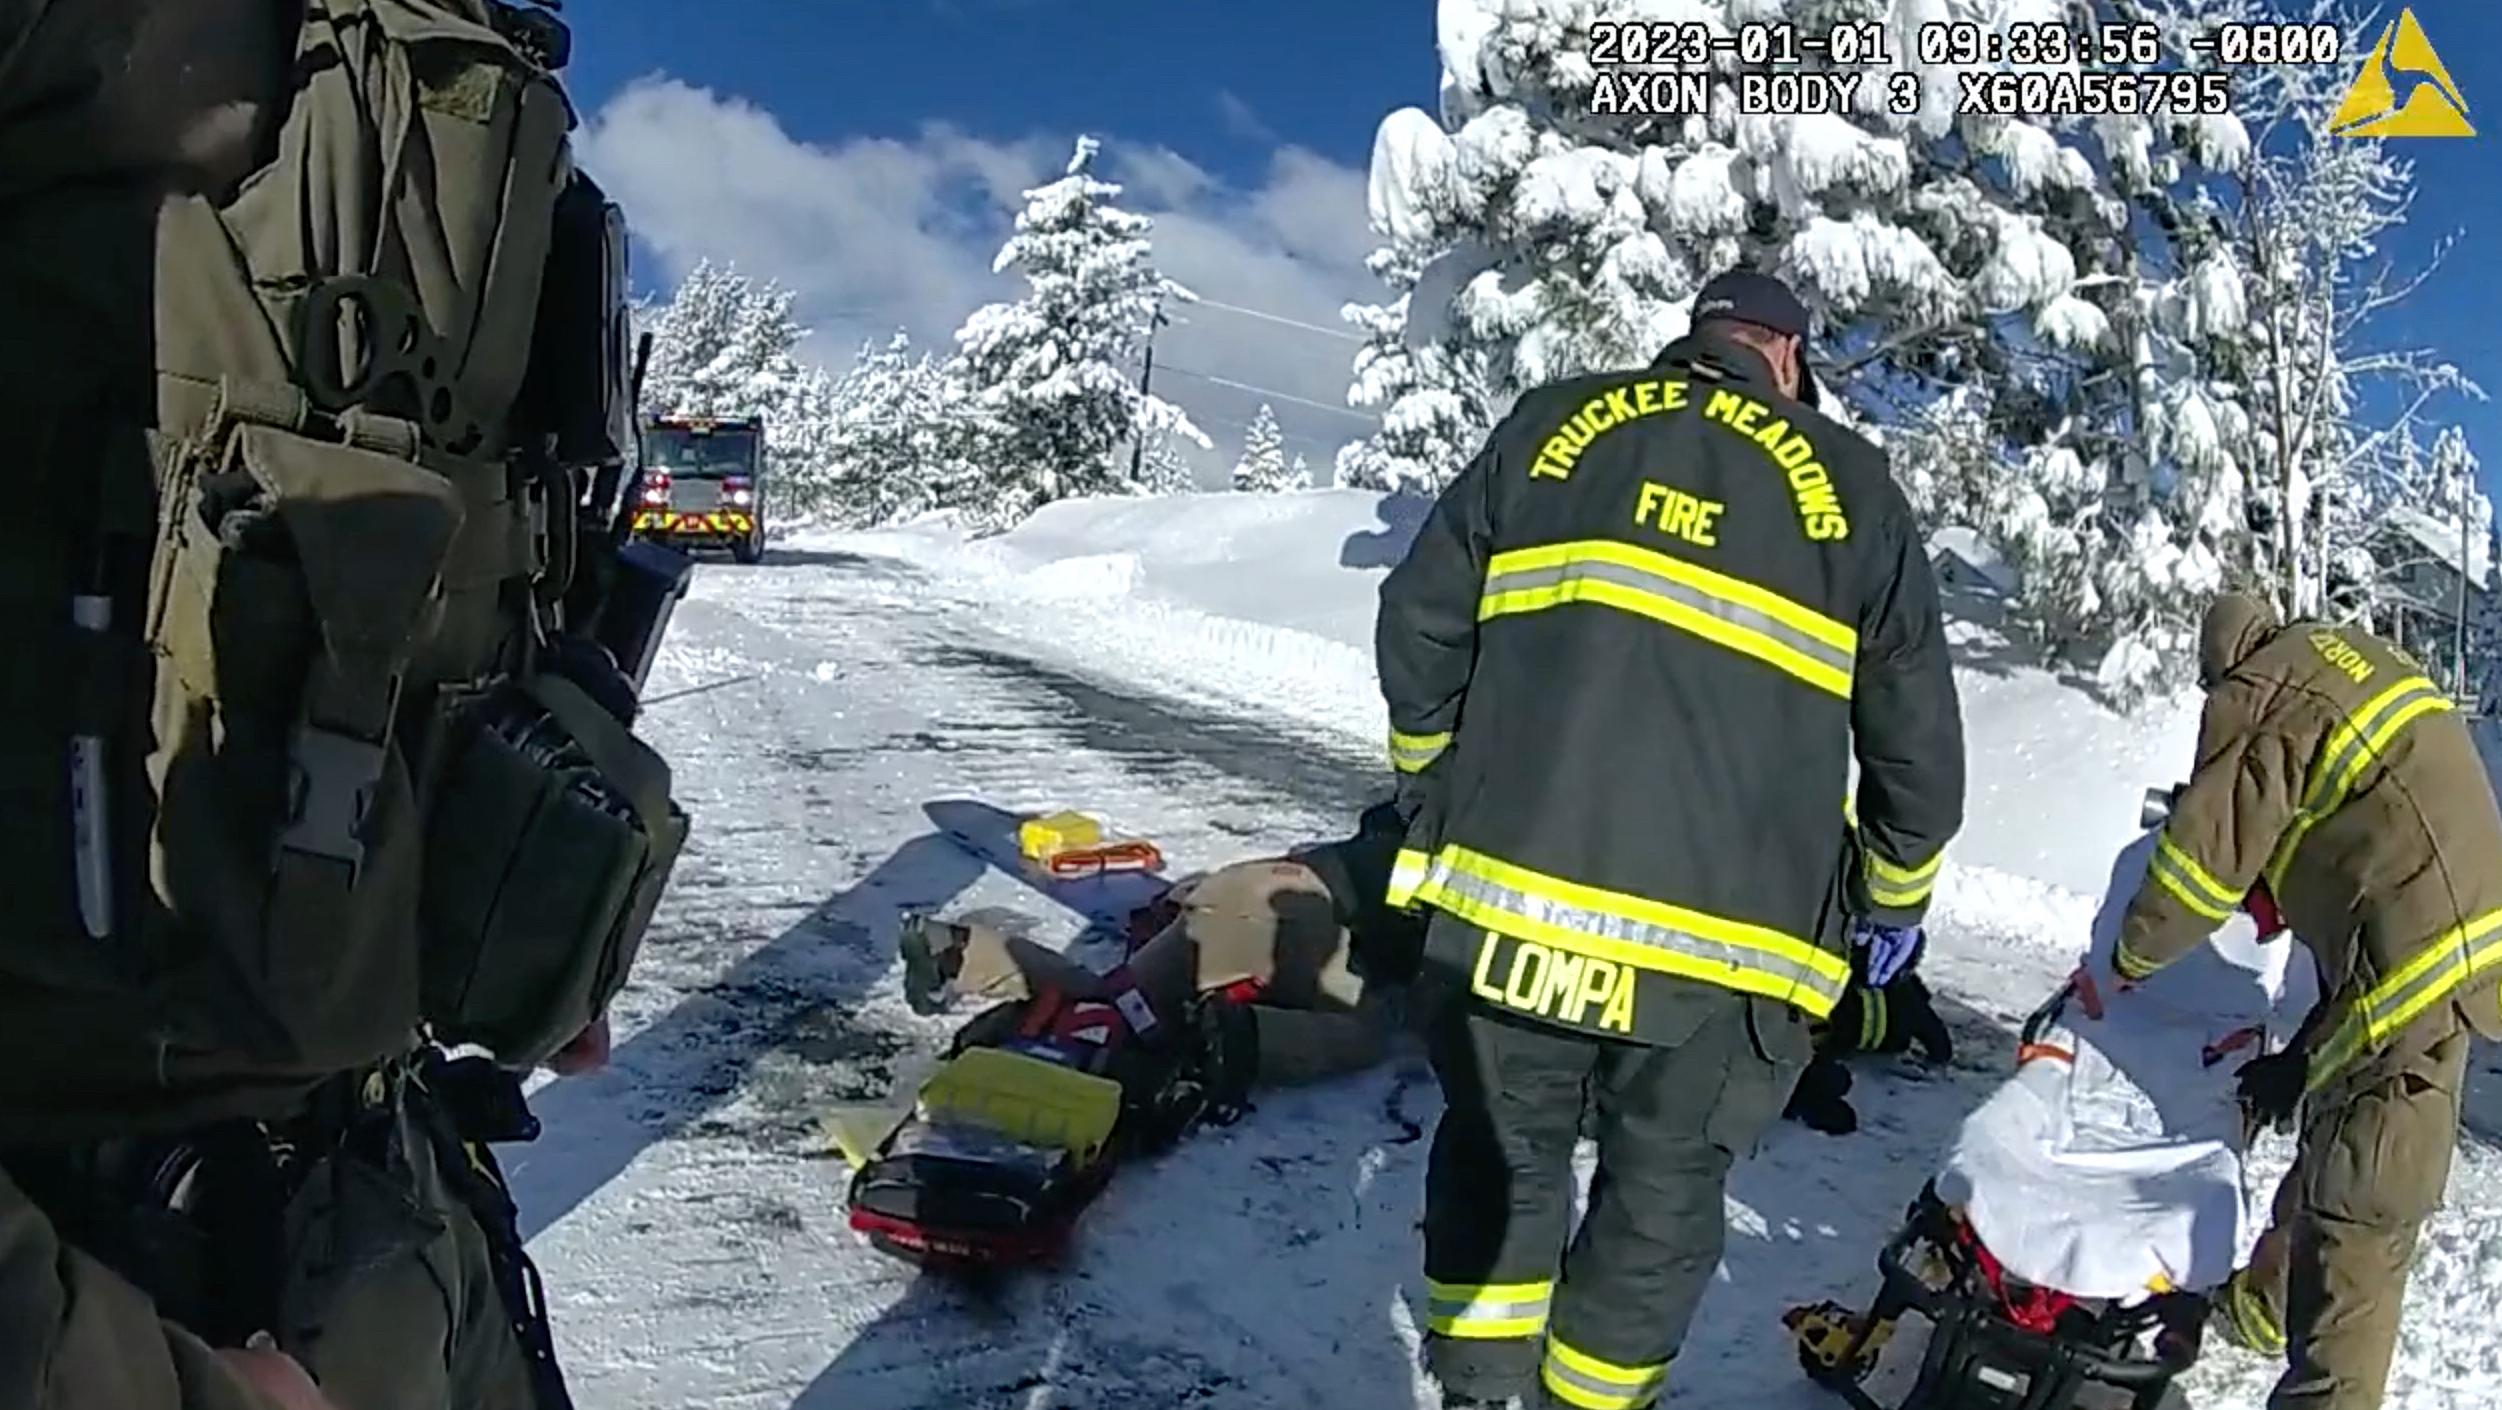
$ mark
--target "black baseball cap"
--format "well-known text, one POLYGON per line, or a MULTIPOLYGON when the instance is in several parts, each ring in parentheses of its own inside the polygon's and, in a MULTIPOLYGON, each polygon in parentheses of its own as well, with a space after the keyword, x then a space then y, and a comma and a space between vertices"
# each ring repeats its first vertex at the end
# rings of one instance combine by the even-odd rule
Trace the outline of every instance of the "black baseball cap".
POLYGON ((1777 333, 1794 338, 1807 337, 1807 309, 1781 280, 1747 269, 1733 269, 1713 277, 1694 298, 1694 321, 1699 323, 1708 318, 1733 318, 1742 323, 1759 323, 1777 333))
POLYGON ((1808 309, 1786 283, 1776 277, 1749 269, 1730 269, 1709 280, 1696 296, 1691 319, 1696 323, 1715 318, 1731 319, 1759 325, 1781 335, 1800 338, 1800 399, 1812 407, 1820 403, 1819 389, 1806 360, 1805 340, 1811 322, 1808 309))

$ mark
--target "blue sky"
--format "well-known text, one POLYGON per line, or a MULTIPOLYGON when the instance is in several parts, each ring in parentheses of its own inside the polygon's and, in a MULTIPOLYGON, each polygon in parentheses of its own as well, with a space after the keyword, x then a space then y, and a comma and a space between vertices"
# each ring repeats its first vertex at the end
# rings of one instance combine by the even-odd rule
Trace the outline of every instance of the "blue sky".
MULTIPOLYGON (((593 170, 623 198, 638 234, 638 283, 666 282, 700 254, 729 258, 798 287, 822 357, 839 367, 861 339, 900 327, 938 347, 967 310, 1006 289, 987 267, 1017 189, 1058 172, 1078 131, 1102 136, 1113 174, 1159 222, 1159 255, 1170 273, 1226 309, 1197 308, 1159 344, 1160 380, 1229 456, 1257 403, 1273 401, 1295 449, 1319 463, 1368 423, 1340 409, 1353 347, 1335 317, 1339 303, 1379 292, 1364 269, 1363 171, 1375 125, 1398 105, 1432 106, 1437 76, 1431 0, 711 0, 606 0, 567 10, 578 34, 570 87, 592 129, 584 146, 593 170)), ((2477 138, 2406 143, 2420 176, 2416 221, 2393 254, 2419 259, 2439 233, 2465 232, 2445 268, 2382 335, 2436 346, 2491 389, 2498 402, 2457 408, 2496 484, 2502 471, 2502 286, 2492 256, 2502 216, 2502 5, 2492 0, 2421 0, 2413 10, 2469 100, 2477 138)))

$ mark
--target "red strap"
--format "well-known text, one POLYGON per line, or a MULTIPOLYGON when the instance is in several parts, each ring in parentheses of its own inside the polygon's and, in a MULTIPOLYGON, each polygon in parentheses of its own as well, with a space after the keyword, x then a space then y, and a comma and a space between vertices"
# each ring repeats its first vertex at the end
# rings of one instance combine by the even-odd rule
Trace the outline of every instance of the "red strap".
POLYGON ((2268 940, 2288 928, 2267 884, 2263 880, 2255 883, 2245 897, 2243 907, 2256 924, 2260 940, 2268 940))
POLYGON ((2104 1009, 2098 987, 2089 969, 2080 965, 2071 978, 2074 994, 2088 1018, 2098 1021, 2104 1017, 2104 1009))
POLYGON ((1164 860, 1160 851, 1151 843, 1140 840, 1128 840, 1095 847, 1067 849, 1050 854, 1044 865, 1053 876, 1068 877, 1092 876, 1106 871, 1161 870, 1164 860))
POLYGON ((2008 1321, 2021 1329, 2044 1335, 2055 1332, 2060 1315, 2075 1304, 2075 1298, 2056 1290, 2028 1285, 2011 1291, 2003 1266, 1966 1223, 1958 1228, 1958 1239, 1973 1259, 1993 1295, 1997 1298, 2008 1321))
POLYGON ((1086 999, 1061 1008, 1051 1036, 1063 1042, 1108 1051, 1119 1048, 1128 1034, 1128 1021, 1112 1003, 1086 999))
POLYGON ((1024 1017, 1017 1030, 1018 1036, 1026 1038, 1040 1037, 1051 1029, 1065 1001, 1063 993, 1055 986, 1046 986, 1031 997, 1024 1017))
POLYGON ((2265 1032, 2259 1025, 2247 1025, 2202 1048, 2202 1066, 2212 1067, 2227 1056, 2260 1040, 2265 1032))
POLYGON ((1245 978, 1213 992, 1213 997, 1220 1001, 1239 1004, 1254 1003, 1265 990, 1266 982, 1257 978, 1245 978))

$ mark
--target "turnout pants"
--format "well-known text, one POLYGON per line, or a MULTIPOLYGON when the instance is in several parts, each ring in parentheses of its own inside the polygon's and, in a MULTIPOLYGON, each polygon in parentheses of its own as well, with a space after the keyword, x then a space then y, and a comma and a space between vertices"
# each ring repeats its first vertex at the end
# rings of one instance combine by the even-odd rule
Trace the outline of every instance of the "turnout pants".
POLYGON ((1646 1046, 1586 1036, 1514 1018, 1459 998, 1438 1007, 1430 1046, 1447 1104, 1431 1149, 1425 1196, 1426 1365, 1447 1390, 1494 1400, 1544 1387, 1545 1403, 1583 1410, 1635 1410, 1655 1403, 1724 1246, 1724 1177, 1779 1113, 1810 1052, 1805 1020, 1783 1004, 1696 986, 1688 1032, 1673 1044, 1646 1046), (1574 1197, 1573 1153, 1585 1129, 1596 1141, 1599 1159, 1580 1228, 1569 1229, 1574 1197))
POLYGON ((2383 1403, 2410 1264, 2423 1224, 2440 1205, 2454 1153, 2471 1036, 2452 1017, 2429 1014, 2391 1048, 2362 1061, 2307 1102, 2296 1161, 2276 1190, 2270 1227, 2229 1291, 2242 1322, 2284 1335, 2288 1367, 2268 1402, 2269 1410, 2376 1410, 2383 1403))

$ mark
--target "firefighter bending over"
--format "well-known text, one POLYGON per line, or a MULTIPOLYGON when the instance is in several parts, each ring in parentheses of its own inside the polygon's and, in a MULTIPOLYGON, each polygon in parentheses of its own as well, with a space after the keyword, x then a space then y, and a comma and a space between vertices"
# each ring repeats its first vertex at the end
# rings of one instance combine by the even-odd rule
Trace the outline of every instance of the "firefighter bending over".
POLYGON ((2271 894, 2285 924, 2315 953, 2323 997, 2284 1052, 2247 1064, 2239 1079, 2245 1103, 2262 1121, 2288 1123, 2301 1111, 2298 1157, 2278 1188, 2269 1231, 2217 1301, 2219 1327, 2231 1341, 2288 1357, 2269 1410, 2373 1410, 2382 1403, 2409 1266, 2422 1225, 2439 1206, 2451 1164, 2472 1034, 2502 1039, 2502 815, 2472 739, 2448 697, 2396 646, 2358 629, 2305 621, 2281 626, 2272 607, 2248 595, 2224 594, 2210 607, 2202 632, 2200 678, 2206 693, 2195 770, 2176 798, 2145 880, 2125 914, 2115 963, 2125 984, 2142 981, 2195 947, 2257 888, 2271 894))

